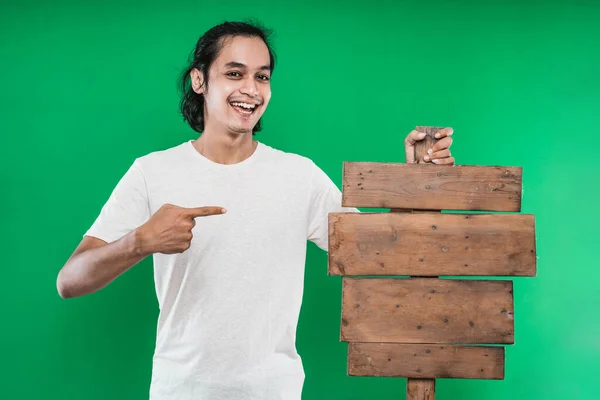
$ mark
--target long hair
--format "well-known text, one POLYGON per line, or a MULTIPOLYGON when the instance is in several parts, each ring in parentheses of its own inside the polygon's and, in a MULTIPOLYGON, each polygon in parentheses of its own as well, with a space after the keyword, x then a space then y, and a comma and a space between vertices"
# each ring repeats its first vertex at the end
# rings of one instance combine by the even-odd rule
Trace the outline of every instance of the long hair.
MULTIPOLYGON (((188 65, 182 73, 179 80, 179 85, 182 95, 180 102, 180 111, 184 119, 193 130, 201 133, 204 129, 204 95, 194 92, 191 86, 190 72, 195 68, 202 72, 206 90, 208 89, 209 75, 209 69, 226 42, 225 39, 238 36, 251 37, 257 37, 263 40, 268 49, 270 57, 270 68, 272 73, 275 66, 275 56, 274 51, 269 41, 271 31, 254 22, 225 22, 215 26, 206 32, 198 40, 194 50, 189 56, 188 65)), ((261 130, 261 120, 253 127, 253 134, 261 130)))

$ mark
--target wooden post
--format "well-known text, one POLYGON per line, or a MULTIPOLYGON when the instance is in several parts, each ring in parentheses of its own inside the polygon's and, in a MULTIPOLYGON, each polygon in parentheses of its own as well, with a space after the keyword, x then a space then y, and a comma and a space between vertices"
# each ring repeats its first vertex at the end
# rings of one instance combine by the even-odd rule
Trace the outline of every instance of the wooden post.
POLYGON ((435 396, 435 379, 426 379, 408 378, 407 383, 407 389, 406 400, 434 400, 435 396))
POLYGON ((329 274, 342 276, 342 307, 340 339, 348 343, 348 376, 407 377, 406 396, 407 400, 434 400, 437 378, 485 379, 504 379, 505 349, 501 346, 481 346, 485 344, 504 345, 514 344, 514 300, 512 280, 439 279, 440 276, 536 276, 535 224, 533 215, 440 213, 442 209, 514 212, 521 211, 522 171, 521 167, 453 166, 422 163, 422 157, 435 142, 436 127, 416 127, 428 136, 414 147, 417 164, 353 162, 344 163, 342 205, 346 207, 389 208, 391 213, 333 213, 329 215, 329 274), (410 277, 406 279, 388 278, 393 275, 410 277))
MULTIPOLYGON (((435 400, 435 379, 407 378, 406 395, 406 400, 435 400)), ((416 127, 417 131, 426 133, 425 138, 415 144, 414 152, 415 162, 418 164, 426 164, 426 162, 422 159, 437 141, 435 134, 441 130, 441 127, 431 127, 420 126, 416 127)), ((391 212, 396 212, 401 211, 396 209, 392 209, 391 212)), ((420 212, 414 209, 410 212, 420 212)), ((413 278, 420 276, 411 276, 413 278)), ((432 278, 437 278, 436 276, 432 276, 432 278)), ((426 213, 428 211, 421 211, 426 213)))

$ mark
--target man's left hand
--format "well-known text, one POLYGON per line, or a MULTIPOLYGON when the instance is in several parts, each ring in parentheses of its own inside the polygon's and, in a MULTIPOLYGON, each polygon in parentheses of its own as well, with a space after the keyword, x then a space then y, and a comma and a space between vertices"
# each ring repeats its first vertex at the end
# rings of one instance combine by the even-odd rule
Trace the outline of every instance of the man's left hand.
MULTIPOLYGON (((455 159, 451 155, 450 148, 452 144, 452 139, 453 129, 449 127, 442 129, 434 135, 438 140, 432 147, 424 157, 422 161, 429 163, 451 165, 455 163, 455 159)), ((408 134, 405 140, 406 163, 415 163, 414 150, 416 143, 424 139, 426 135, 425 133, 414 130, 408 134)))

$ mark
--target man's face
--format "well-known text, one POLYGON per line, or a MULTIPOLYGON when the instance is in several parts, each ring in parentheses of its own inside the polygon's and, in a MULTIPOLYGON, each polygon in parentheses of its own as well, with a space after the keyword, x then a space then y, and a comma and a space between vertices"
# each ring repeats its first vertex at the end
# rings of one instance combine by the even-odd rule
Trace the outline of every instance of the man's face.
POLYGON ((205 129, 221 129, 226 128, 229 132, 238 133, 250 133, 266 109, 271 97, 270 82, 270 58, 267 46, 260 38, 238 36, 227 40, 209 70, 209 81, 208 90, 204 92, 205 102, 205 129))

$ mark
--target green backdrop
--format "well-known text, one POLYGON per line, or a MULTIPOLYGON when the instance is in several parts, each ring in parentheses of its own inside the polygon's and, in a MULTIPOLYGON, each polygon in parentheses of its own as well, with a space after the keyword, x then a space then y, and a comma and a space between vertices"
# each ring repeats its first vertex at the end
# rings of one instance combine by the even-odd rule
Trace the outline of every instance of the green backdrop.
MULTIPOLYGON (((537 215, 538 277, 515 279, 516 344, 506 350, 506 379, 502 381, 437 380, 438 399, 597 399, 600 395, 600 266, 597 255, 600 169, 597 152, 600 79, 600 3, 591 0, 566 2, 470 1, 400 2, 396 1, 225 2, 203 1, 5 1, 0 2, 0 146, 2 271, 0 349, 0 399, 147 399, 157 313, 149 258, 100 292, 83 298, 61 300, 55 289, 56 275, 134 158, 197 136, 179 118, 176 78, 199 35, 218 21, 255 17, 276 30, 274 39, 279 61, 272 80, 273 99, 257 139, 277 148, 309 156, 340 185, 343 161, 404 161, 403 138, 416 125, 452 126, 455 131, 453 150, 459 164, 520 166, 524 168, 523 212, 537 215)), ((297 343, 307 374, 303 399, 400 399, 404 397, 405 379, 346 377, 346 344, 339 342, 341 279, 326 276, 326 254, 311 244, 308 255, 305 292, 297 343)))

